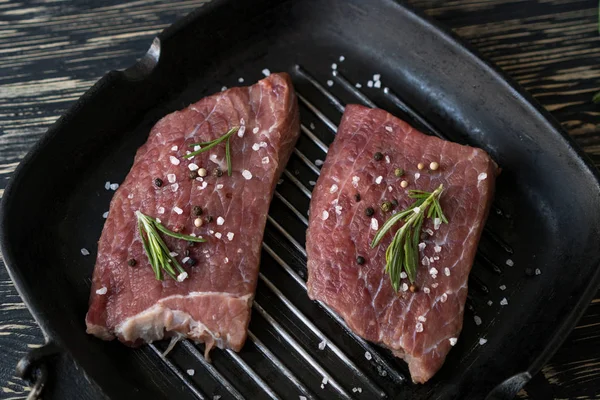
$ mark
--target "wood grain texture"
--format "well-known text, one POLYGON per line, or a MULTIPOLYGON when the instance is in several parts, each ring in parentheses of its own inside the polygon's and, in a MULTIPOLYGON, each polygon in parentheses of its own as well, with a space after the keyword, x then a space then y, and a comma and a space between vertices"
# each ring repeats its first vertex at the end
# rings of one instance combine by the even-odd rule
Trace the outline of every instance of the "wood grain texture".
MULTIPOLYGON (((126 68, 145 52, 155 34, 206 1, 196 0, 172 2, 148 1, 85 0, 69 1, 52 0, 20 1, 0 0, 0 195, 19 161, 46 130, 80 95, 109 70, 126 68)), ((600 39, 597 26, 597 0, 409 0, 408 2, 448 26, 524 87, 558 119, 596 164, 600 166, 600 106, 591 103, 592 94, 600 90, 600 39)), ((554 357, 518 396, 524 399, 600 399, 600 295, 592 303, 577 327, 554 357)), ((15 363, 31 346, 38 346, 44 341, 41 333, 16 292, 4 268, 0 266, 0 398, 24 399, 29 388, 13 375, 15 363)))

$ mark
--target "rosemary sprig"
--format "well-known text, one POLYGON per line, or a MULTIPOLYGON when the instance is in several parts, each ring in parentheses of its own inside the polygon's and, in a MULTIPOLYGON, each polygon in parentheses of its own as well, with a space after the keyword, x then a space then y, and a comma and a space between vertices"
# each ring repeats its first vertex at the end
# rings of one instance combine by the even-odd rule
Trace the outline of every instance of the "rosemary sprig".
POLYGON ((372 248, 378 245, 382 239, 391 229, 394 225, 401 221, 405 222, 396 232, 386 251, 386 263, 385 272, 389 274, 392 286, 397 293, 400 285, 400 275, 404 269, 411 283, 415 282, 418 262, 418 245, 420 238, 420 232, 425 218, 439 218, 439 222, 449 223, 441 208, 439 200, 443 190, 443 184, 432 192, 417 190, 409 190, 409 197, 416 200, 411 206, 389 218, 377 232, 371 244, 372 248))
POLYGON ((211 141, 199 143, 190 144, 189 147, 201 146, 200 149, 189 154, 184 156, 184 158, 189 159, 214 147, 220 143, 226 140, 226 146, 225 150, 228 170, 228 175, 231 176, 232 174, 231 161, 230 140, 231 136, 237 132, 241 128, 237 127, 233 127, 226 133, 220 137, 211 141))
POLYGON ((176 238, 192 242, 205 242, 204 239, 174 232, 169 230, 156 220, 142 213, 139 210, 135 212, 137 218, 139 234, 142 240, 143 246, 154 273, 157 280, 163 280, 163 272, 165 272, 172 278, 180 282, 187 278, 187 274, 176 259, 172 255, 166 244, 159 234, 159 231, 166 235, 176 238))

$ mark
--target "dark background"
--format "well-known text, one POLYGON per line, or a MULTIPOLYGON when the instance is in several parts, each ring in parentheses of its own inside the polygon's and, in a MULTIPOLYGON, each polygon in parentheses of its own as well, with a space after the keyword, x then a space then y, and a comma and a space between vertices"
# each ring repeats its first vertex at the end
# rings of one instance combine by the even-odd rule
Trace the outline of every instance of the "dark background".
MULTIPOLYGON (((149 1, 80 0, 72 1, 49 0, 24 2, 0 0, 0 196, 18 162, 52 123, 86 90, 109 70, 126 68, 145 52, 157 32, 206 1, 200 0, 171 2, 149 1)), ((411 0, 407 2, 447 25, 517 81, 551 112, 598 166, 600 162, 600 106, 592 103, 592 95, 600 90, 600 38, 598 32, 598 2, 594 0, 411 0)), ((591 304, 585 316, 553 358, 520 394, 520 398, 541 400, 550 399, 600 399, 600 295, 591 304)), ((28 390, 24 382, 14 377, 14 366, 26 351, 43 343, 42 334, 16 292, 4 268, 0 266, 0 398, 13 399, 25 398, 28 390)))

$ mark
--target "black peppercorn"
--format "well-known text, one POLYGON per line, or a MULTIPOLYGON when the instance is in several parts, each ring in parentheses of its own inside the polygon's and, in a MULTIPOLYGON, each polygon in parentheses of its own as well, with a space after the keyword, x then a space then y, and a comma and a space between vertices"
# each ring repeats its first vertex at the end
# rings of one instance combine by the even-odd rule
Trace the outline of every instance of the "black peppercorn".
POLYGON ((154 180, 154 184, 158 187, 162 187, 163 183, 163 181, 159 178, 155 178, 154 180))
POLYGON ((128 265, 131 266, 135 266, 137 264, 136 260, 132 258, 133 259, 129 259, 128 261, 128 265))
POLYGON ((223 171, 219 168, 217 168, 213 170, 213 173, 212 171, 213 176, 220 177, 223 175, 223 171))
POLYGON ((374 159, 377 161, 381 161, 383 158, 383 154, 380 152, 376 152, 374 155, 374 159))
POLYGON ((392 199, 391 204, 393 207, 399 206, 398 205, 398 201, 396 199, 392 199))
POLYGON ((192 210, 194 216, 199 216, 203 214, 203 211, 201 207, 199 206, 194 206, 192 210))
POLYGON ((196 260, 192 258, 188 258, 185 263, 188 266, 192 266, 196 265, 196 260))
POLYGON ((374 209, 371 207, 367 207, 365 210, 365 215, 368 216, 372 216, 374 213, 374 209))
POLYGON ((361 201, 361 197, 359 193, 356 193, 354 196, 356 202, 360 202, 361 201))
POLYGON ((198 175, 197 171, 190 171, 189 173, 189 177, 190 179, 194 179, 199 176, 198 175))
POLYGON ((357 264, 362 265, 366 262, 365 261, 364 257, 360 256, 359 255, 356 259, 357 264))
POLYGON ((213 217, 211 216, 207 216, 206 218, 206 222, 209 223, 213 221, 213 217))

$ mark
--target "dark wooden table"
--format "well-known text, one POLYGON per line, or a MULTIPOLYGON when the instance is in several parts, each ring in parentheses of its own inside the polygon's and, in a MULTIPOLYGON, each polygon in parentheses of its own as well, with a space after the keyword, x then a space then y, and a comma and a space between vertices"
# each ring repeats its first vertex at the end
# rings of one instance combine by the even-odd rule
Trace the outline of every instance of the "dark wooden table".
MULTIPOLYGON (((0 195, 20 160, 46 130, 80 95, 109 70, 128 67, 146 51, 154 34, 207 0, 155 1, 78 0, 74 1, 38 0, 23 2, 0 0, 0 195)), ((596 163, 600 166, 600 106, 592 103, 592 95, 600 90, 600 38, 598 32, 598 0, 409 0, 408 2, 446 24, 521 84, 546 107, 596 163)), ((520 398, 541 400, 552 399, 600 399, 600 295, 591 304, 585 316, 553 358, 520 394, 520 398)), ((42 334, 15 290, 4 268, 0 266, 0 398, 13 399, 25 398, 29 390, 24 382, 13 376, 16 363, 29 349, 43 343, 42 334)))

